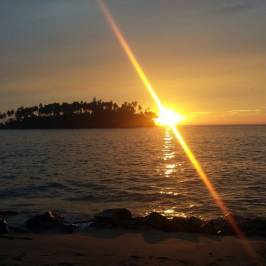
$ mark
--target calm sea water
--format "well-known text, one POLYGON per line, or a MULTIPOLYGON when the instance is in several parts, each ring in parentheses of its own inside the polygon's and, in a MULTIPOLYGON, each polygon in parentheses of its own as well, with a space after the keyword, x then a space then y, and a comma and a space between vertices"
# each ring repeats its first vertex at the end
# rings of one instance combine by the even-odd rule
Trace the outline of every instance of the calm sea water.
MULTIPOLYGON (((219 210, 213 202, 207 191, 176 141, 169 130, 160 128, 142 129, 77 130, 50 130, 0 131, 0 191, 1 209, 25 212, 38 212, 53 209, 66 213, 93 214, 105 208, 120 207, 127 207, 136 214, 143 215, 152 211, 157 211, 171 216, 176 215, 188 216, 195 215, 204 218, 216 217, 221 215, 219 210)), ((227 127, 186 127, 181 130, 187 141, 230 209, 237 214, 247 216, 266 216, 266 126, 247 126, 227 127)))

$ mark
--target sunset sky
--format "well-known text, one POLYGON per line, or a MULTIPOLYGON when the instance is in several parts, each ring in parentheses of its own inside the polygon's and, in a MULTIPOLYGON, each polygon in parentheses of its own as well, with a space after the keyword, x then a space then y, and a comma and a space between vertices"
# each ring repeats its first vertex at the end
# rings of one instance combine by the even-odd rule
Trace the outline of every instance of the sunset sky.
MULTIPOLYGON (((187 115, 187 123, 202 124, 266 123, 266 1, 261 0, 110 0, 106 2, 161 99, 163 103, 187 115)), ((0 4, 0 112, 12 108, 42 103, 80 100, 89 101, 94 97, 120 102, 136 100, 145 107, 156 107, 111 32, 100 10, 96 0, 2 0, 0 4)))

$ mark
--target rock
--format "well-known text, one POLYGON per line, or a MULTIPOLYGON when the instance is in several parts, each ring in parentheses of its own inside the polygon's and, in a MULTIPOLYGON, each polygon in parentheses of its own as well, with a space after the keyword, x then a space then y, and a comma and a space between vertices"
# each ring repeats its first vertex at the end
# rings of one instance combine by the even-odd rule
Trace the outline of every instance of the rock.
POLYGON ((241 227, 244 232, 250 235, 254 235, 264 237, 266 237, 266 219, 264 218, 250 218, 248 219, 247 219, 240 224, 241 227))
POLYGON ((201 232, 209 234, 217 234, 228 235, 232 234, 232 231, 226 220, 222 218, 216 218, 218 219, 214 219, 207 221, 204 222, 201 227, 201 232))
POLYGON ((13 216, 18 215, 18 212, 14 211, 10 211, 6 210, 8 211, 2 210, 0 212, 0 216, 13 216))
POLYGON ((107 209, 95 215, 95 219, 96 227, 114 227, 119 226, 123 227, 126 226, 131 219, 132 215, 130 211, 124 208, 115 208, 113 209, 107 209))
POLYGON ((4 218, 0 218, 0 233, 8 233, 9 231, 8 225, 6 220, 4 218))
MULTIPOLYGON (((241 230, 246 234, 250 235, 254 235, 264 237, 266 236, 266 219, 264 218, 246 218, 239 216, 233 216, 234 219, 241 230)), ((214 234, 230 235, 235 234, 235 233, 229 224, 229 216, 225 216, 224 218, 219 218, 208 221, 207 221, 202 225, 201 230, 203 233, 214 234)))
POLYGON ((164 216, 159 213, 155 212, 153 212, 151 213, 143 219, 144 223, 149 225, 156 229, 158 229, 166 231, 170 231, 171 229, 170 221, 164 216))
POLYGON ((24 233, 29 233, 29 230, 26 229, 21 227, 17 227, 11 226, 13 227, 9 227, 10 231, 11 231, 15 233, 21 233, 26 234, 24 233))
POLYGON ((133 229, 146 230, 150 229, 149 225, 146 225, 144 221, 144 217, 136 217, 134 218, 133 218, 127 221, 127 222, 124 227, 129 229, 133 229))
POLYGON ((202 220, 196 217, 192 216, 192 217, 185 218, 187 217, 174 217, 171 221, 171 226, 173 231, 190 232, 200 232, 201 227, 202 223, 202 220))
POLYGON ((37 215, 31 218, 27 221, 26 222, 26 227, 30 230, 36 232, 48 232, 46 231, 69 232, 67 233, 73 232, 74 228, 72 225, 68 225, 64 223, 63 219, 58 215, 54 213, 51 211, 45 213, 37 215))
POLYGON ((96 219, 101 219, 118 220, 127 220, 131 219, 132 215, 130 211, 124 208, 114 208, 112 209, 107 209, 101 212, 96 215, 95 216, 96 219))

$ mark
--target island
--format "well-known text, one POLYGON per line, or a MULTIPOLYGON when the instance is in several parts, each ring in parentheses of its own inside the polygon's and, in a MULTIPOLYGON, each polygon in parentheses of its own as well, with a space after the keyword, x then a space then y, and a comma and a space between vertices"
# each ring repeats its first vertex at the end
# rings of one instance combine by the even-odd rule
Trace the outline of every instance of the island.
POLYGON ((90 102, 83 101, 68 103, 65 102, 61 103, 40 104, 35 106, 27 107, 20 107, 15 110, 10 110, 0 113, 0 129, 77 129, 100 128, 127 128, 150 127, 155 126, 154 121, 156 114, 148 109, 143 110, 143 108, 136 101, 130 102, 125 102, 120 105, 111 101, 105 101, 94 99, 90 102))

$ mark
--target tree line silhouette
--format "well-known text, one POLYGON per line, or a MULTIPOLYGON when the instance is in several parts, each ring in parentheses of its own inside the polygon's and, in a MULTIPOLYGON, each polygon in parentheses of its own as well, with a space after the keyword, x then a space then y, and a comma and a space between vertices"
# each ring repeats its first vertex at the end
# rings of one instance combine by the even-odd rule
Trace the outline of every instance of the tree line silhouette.
POLYGON ((125 102, 120 105, 111 101, 105 101, 94 99, 90 102, 82 102, 84 101, 69 103, 52 103, 44 105, 25 107, 20 107, 15 110, 9 110, 4 113, 0 113, 0 129, 45 129, 68 128, 112 128, 149 127, 154 126, 153 120, 156 115, 148 109, 144 110, 142 108, 136 101, 130 102, 125 102))

